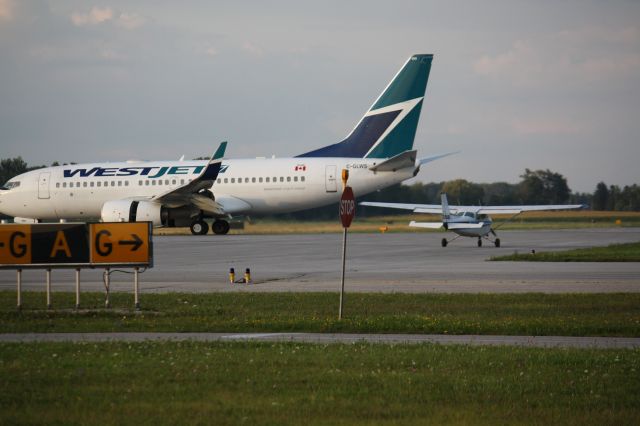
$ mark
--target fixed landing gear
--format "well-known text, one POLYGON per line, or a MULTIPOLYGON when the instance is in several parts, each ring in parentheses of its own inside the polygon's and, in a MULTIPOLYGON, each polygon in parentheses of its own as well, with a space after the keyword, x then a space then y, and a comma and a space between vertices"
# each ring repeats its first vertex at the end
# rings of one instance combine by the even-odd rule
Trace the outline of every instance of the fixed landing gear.
POLYGON ((442 238, 441 243, 442 247, 446 247, 448 243, 448 242, 446 238, 442 238))
POLYGON ((209 228, 208 224, 205 222, 201 220, 192 223, 190 226, 191 233, 194 235, 204 235, 208 232, 209 228))
POLYGON ((482 239, 480 238, 478 238, 477 245, 478 247, 482 247, 482 239))
POLYGON ((223 235, 228 233, 230 228, 229 224, 226 220, 222 220, 218 219, 213 222, 212 227, 213 232, 218 235, 223 235))
POLYGON ((494 242, 495 247, 498 248, 500 247, 500 239, 498 238, 496 238, 494 242))

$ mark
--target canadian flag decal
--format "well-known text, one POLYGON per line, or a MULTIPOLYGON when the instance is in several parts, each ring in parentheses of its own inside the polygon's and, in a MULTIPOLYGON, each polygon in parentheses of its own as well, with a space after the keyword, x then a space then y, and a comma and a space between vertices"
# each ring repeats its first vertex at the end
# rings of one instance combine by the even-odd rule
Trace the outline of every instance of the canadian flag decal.
POLYGON ((294 171, 306 171, 306 165, 302 164, 299 164, 295 166, 294 171))

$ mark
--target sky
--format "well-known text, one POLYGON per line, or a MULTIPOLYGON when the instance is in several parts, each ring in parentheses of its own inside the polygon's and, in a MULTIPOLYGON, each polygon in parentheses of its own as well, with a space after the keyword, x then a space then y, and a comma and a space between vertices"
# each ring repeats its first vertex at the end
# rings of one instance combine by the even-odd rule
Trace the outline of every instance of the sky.
POLYGON ((415 143, 420 158, 455 150, 461 153, 426 165, 416 179, 427 182, 461 178, 476 182, 518 182, 525 169, 549 169, 565 176, 574 192, 592 192, 599 181, 622 186, 640 182, 640 1, 557 0, 527 1, 332 1, 146 1, 0 0, 0 159, 21 156, 31 165, 70 162, 179 159, 211 155, 221 140, 230 141, 226 157, 291 156, 343 140, 411 53, 435 54, 415 143))

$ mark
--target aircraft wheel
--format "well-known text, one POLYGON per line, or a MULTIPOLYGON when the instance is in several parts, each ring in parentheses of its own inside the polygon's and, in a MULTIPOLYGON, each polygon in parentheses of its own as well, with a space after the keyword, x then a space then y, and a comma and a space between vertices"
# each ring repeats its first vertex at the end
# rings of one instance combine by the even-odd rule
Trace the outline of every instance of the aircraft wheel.
POLYGON ((208 224, 201 220, 199 221, 193 222, 190 226, 191 233, 194 235, 204 235, 208 232, 209 228, 208 224))
POLYGON ((482 241, 479 237, 477 244, 478 247, 482 247, 482 241))
POLYGON ((228 233, 230 228, 230 226, 228 222, 224 220, 215 220, 212 225, 212 229, 215 234, 219 235, 223 235, 228 233))
POLYGON ((500 246, 500 239, 498 238, 496 238, 494 243, 496 248, 499 248, 500 246))
POLYGON ((446 238, 443 238, 441 241, 441 243, 442 247, 446 247, 448 243, 446 238))

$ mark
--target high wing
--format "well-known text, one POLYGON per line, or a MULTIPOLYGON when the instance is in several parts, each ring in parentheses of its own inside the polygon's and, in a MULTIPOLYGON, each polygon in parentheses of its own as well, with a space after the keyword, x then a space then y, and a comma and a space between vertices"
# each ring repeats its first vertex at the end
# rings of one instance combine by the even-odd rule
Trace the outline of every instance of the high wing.
MULTIPOLYGON (((387 208, 400 209, 410 210, 416 213, 427 213, 440 214, 442 211, 442 206, 434 204, 417 204, 397 203, 375 202, 365 202, 367 201, 358 203, 361 205, 367 206, 387 208)), ((450 209, 455 212, 454 208, 450 209)))
POLYGON ((153 197, 151 200, 158 202, 169 207, 178 207, 191 204, 204 211, 215 214, 224 215, 226 213, 220 204, 215 201, 208 189, 211 188, 219 173, 226 148, 228 142, 222 142, 200 175, 195 178, 184 185, 153 197))
MULTIPOLYGON (((517 214, 528 211, 538 211, 561 210, 579 209, 585 207, 585 205, 577 204, 572 205, 544 205, 500 206, 461 206, 449 205, 450 213, 465 212, 473 212, 477 214, 517 214)), ((380 202, 361 202, 360 205, 378 207, 410 210, 416 213, 426 213, 437 214, 442 212, 442 205, 426 204, 390 203, 380 202)))

